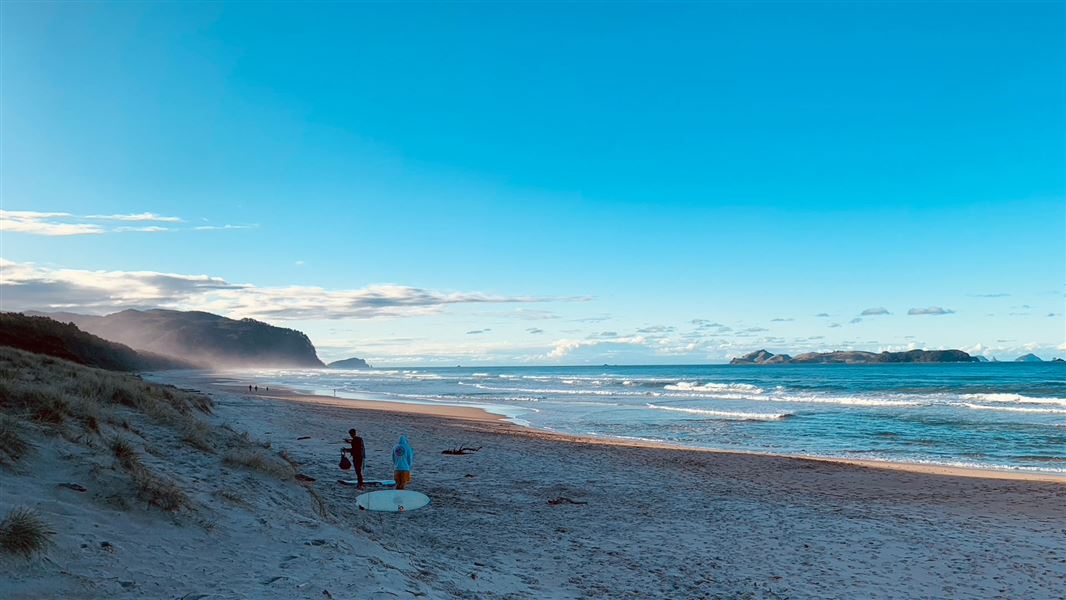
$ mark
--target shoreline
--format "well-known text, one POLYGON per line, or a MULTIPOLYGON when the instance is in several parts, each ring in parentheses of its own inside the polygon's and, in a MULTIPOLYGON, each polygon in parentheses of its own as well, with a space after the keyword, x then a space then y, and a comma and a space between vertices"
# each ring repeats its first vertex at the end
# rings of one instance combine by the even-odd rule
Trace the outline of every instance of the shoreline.
MULTIPOLYGON (((430 599, 483 598, 487 600, 657 598, 749 599, 890 597, 1029 598, 1059 597, 1066 574, 1061 522, 1066 506, 1066 486, 1023 478, 957 477, 820 460, 692 449, 639 441, 577 437, 525 428, 478 409, 344 400, 261 386, 258 395, 224 378, 190 374, 157 381, 210 394, 210 412, 192 414, 197 425, 160 419, 148 409, 116 407, 99 434, 55 436, 48 425, 25 425, 37 449, 2 488, 6 504, 37 509, 57 534, 48 558, 27 569, 8 561, 0 574, 11 580, 11 598, 204 597, 291 599, 417 597, 430 599), (386 479, 393 473, 392 446, 407 435, 416 453, 410 488, 431 498, 429 506, 401 514, 359 510, 351 470, 338 469, 338 455, 352 426, 365 441, 365 478, 386 479), (152 505, 143 485, 119 461, 107 440, 125 438, 145 471, 169 486, 182 506, 152 505), (479 449, 461 456, 447 453, 461 444, 479 449)), ((132 389, 157 390, 144 401, 192 396, 125 380, 132 389)), ((75 369, 86 382, 94 381, 98 373, 75 369)))
MULTIPOLYGON (((358 411, 370 411, 431 417, 475 423, 501 433, 521 437, 528 437, 579 444, 694 452, 724 455, 755 457, 777 460, 810 462, 870 469, 940 476, 998 480, 1011 480, 1066 485, 1066 474, 1058 475, 1052 473, 989 468, 827 457, 790 455, 751 451, 726 450, 688 446, 666 442, 569 434, 516 424, 505 415, 494 413, 482 407, 379 400, 360 398, 334 397, 302 392, 281 386, 268 391, 248 392, 242 383, 202 383, 198 381, 194 384, 229 394, 240 394, 280 401, 334 407, 358 411)), ((157 372, 164 383, 178 383, 157 372)))

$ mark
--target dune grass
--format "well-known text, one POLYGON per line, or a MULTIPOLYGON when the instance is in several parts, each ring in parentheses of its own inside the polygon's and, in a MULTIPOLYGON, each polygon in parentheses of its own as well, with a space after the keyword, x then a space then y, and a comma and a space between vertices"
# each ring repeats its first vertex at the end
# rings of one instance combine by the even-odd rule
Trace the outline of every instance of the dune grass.
POLYGON ((213 451, 209 429, 198 419, 197 414, 211 415, 212 403, 206 396, 168 386, 146 383, 135 376, 86 367, 50 357, 36 355, 7 347, 0 347, 0 412, 12 418, 50 427, 60 431, 76 426, 91 434, 100 435, 104 423, 127 424, 126 419, 117 419, 114 412, 127 410, 146 415, 154 422, 178 430, 181 438, 192 446, 206 452, 213 451))
MULTIPOLYGON (((184 491, 166 478, 151 472, 129 436, 144 437, 144 433, 129 422, 142 416, 149 421, 172 430, 171 434, 197 450, 213 454, 216 436, 232 437, 229 432, 207 426, 197 415, 211 413, 212 401, 205 396, 172 387, 148 383, 135 376, 92 368, 7 347, 0 347, 0 461, 15 463, 33 449, 29 440, 34 433, 59 432, 72 442, 83 438, 72 433, 79 431, 104 438, 103 448, 129 477, 138 498, 165 511, 174 511, 190 505, 190 499, 184 491)), ((33 515, 18 513, 12 526, 23 527, 19 531, 32 531, 33 515)))
POLYGON ((284 480, 292 479, 296 473, 289 464, 274 456, 253 448, 240 448, 227 451, 222 461, 228 465, 241 467, 256 471, 284 480))
POLYGON ((17 462, 30 452, 32 447, 18 421, 6 415, 0 414, 0 459, 0 463, 8 464, 17 462))
POLYGON ((2 346, 0 350, 0 411, 28 418, 40 423, 59 425, 71 418, 86 421, 94 419, 98 423, 110 407, 124 407, 146 414, 160 424, 169 425, 185 422, 196 413, 211 414, 212 401, 205 396, 171 387, 147 383, 134 376, 87 367, 2 346))
MULTIPOLYGON (((171 444, 177 443, 209 455, 218 455, 222 466, 258 472, 281 481, 293 481, 297 465, 288 454, 272 452, 270 442, 260 442, 228 425, 212 425, 204 419, 212 413, 213 402, 202 394, 145 381, 134 375, 105 371, 7 347, 0 347, 0 463, 15 464, 35 448, 32 440, 59 435, 63 440, 113 460, 114 468, 129 481, 129 496, 114 495, 112 501, 125 508, 135 505, 134 498, 167 512, 193 507, 193 500, 166 466, 180 450, 171 444)), ((34 513, 18 513, 11 526, 24 537, 44 528, 34 513)), ((322 499, 311 490, 315 513, 327 515, 322 499)))
POLYGON ((213 441, 214 436, 211 431, 206 425, 199 421, 192 420, 180 424, 178 428, 183 442, 192 447, 205 453, 210 454, 215 453, 215 447, 213 441))
POLYGON ((51 544, 51 538, 54 534, 35 510, 24 508, 15 508, 9 512, 0 524, 0 549, 5 553, 30 558, 48 548, 51 544))
POLYGON ((133 476, 134 482, 137 488, 139 497, 150 505, 155 506, 165 511, 171 512, 176 511, 190 504, 190 500, 185 492, 175 484, 164 480, 144 468, 142 468, 134 472, 133 476))
POLYGON ((110 441, 109 446, 112 453, 122 468, 130 472, 134 472, 143 468, 140 457, 129 440, 121 436, 117 436, 110 441))

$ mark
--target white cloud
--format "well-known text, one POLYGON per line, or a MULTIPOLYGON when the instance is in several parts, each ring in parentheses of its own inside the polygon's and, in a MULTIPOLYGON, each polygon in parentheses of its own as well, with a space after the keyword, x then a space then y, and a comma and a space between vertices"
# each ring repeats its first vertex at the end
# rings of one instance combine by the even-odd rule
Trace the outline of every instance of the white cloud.
POLYGON ((149 212, 143 212, 145 213, 127 214, 99 215, 89 215, 84 218, 89 219, 111 221, 148 222, 161 222, 178 223, 183 222, 182 218, 170 216, 163 216, 149 212))
POLYGON ((211 231, 230 230, 253 229, 258 228, 259 224, 242 224, 238 225, 234 224, 227 224, 223 225, 203 225, 192 228, 197 231, 211 231))
POLYGON ((601 332, 594 332, 586 336, 590 339, 615 339, 620 337, 617 331, 603 331, 601 332))
POLYGON ((543 356, 544 346, 507 342, 498 342, 474 337, 457 340, 439 340, 407 338, 393 338, 377 339, 361 337, 357 340, 332 339, 326 342, 314 341, 324 360, 332 360, 354 356, 365 358, 373 365, 400 364, 409 365, 416 364, 453 366, 457 364, 482 363, 498 364, 502 361, 511 364, 526 363, 543 356))
POLYGON ((592 323, 596 323, 611 320, 613 317, 609 315, 598 315, 600 316, 595 316, 580 318, 570 319, 570 321, 575 322, 592 323))
POLYGON ((993 348, 991 348, 981 343, 977 343, 969 347, 963 347, 962 350, 973 356, 980 355, 990 359, 994 356, 993 348))
MULTIPOLYGON (((499 316, 511 317, 526 320, 547 320, 558 319, 559 315, 551 311, 520 308, 508 313, 500 313, 499 316)), ((592 298, 584 298, 581 300, 589 300, 592 298)))
POLYGON ((641 327, 636 330, 638 334, 643 334, 651 336, 657 336, 672 333, 676 331, 676 327, 664 325, 651 325, 649 326, 641 327))
POLYGON ((122 227, 117 227, 112 231, 119 232, 145 232, 150 233, 172 231, 170 228, 158 226, 120 226, 122 227))
POLYGON ((912 316, 917 315, 941 315, 954 314, 954 310, 936 306, 932 306, 924 308, 913 308, 909 309, 907 314, 912 316))
POLYGON ((610 345, 633 346, 644 346, 647 342, 646 338, 639 336, 628 338, 617 338, 606 340, 578 340, 566 339, 556 341, 553 349, 548 353, 547 357, 553 359, 561 359, 581 349, 610 345))
POLYGON ((860 314, 860 316, 868 316, 887 315, 891 314, 886 308, 882 307, 871 307, 863 310, 860 314))
MULTIPOLYGON (((551 311, 525 308, 520 308, 512 310, 497 310, 474 313, 477 316, 495 318, 509 318, 534 321, 539 320, 550 320, 561 318, 557 313, 551 311)), ((593 299, 590 297, 584 297, 578 298, 569 298, 574 301, 587 301, 593 299)))
POLYGON ((98 225, 88 223, 68 222, 74 217, 66 213, 52 213, 29 211, 12 211, 0 210, 0 231, 49 236, 66 236, 102 234, 106 231, 98 225))
POLYGON ((19 211, 0 210, 0 216, 13 218, 26 219, 38 219, 61 218, 69 218, 73 216, 69 213, 61 212, 19 211))
POLYGON ((202 310, 230 316, 281 320, 359 318, 414 316, 436 313, 453 304, 531 303, 574 300, 569 298, 494 295, 478 292, 446 292, 392 284, 372 285, 357 289, 335 290, 307 286, 265 287, 232 283, 218 277, 139 271, 97 271, 46 268, 29 263, 17 263, 0 258, 0 285, 6 310, 79 310, 91 312, 107 312, 131 308, 159 307, 186 310, 202 310))
POLYGON ((165 216, 150 212, 104 215, 100 214, 79 216, 64 212, 18 211, 0 210, 0 231, 45 236, 69 236, 135 232, 150 233, 173 231, 202 231, 257 228, 257 224, 237 225, 207 225, 179 228, 156 225, 115 225, 123 223, 155 223, 176 224, 185 222, 181 217, 165 216))

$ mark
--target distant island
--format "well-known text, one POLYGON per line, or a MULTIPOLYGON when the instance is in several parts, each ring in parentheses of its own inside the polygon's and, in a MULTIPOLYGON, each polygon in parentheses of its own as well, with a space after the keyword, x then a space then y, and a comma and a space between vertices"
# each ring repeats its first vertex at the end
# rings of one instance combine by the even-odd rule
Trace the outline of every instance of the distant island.
POLYGON ((898 352, 837 351, 820 353, 816 352, 806 353, 793 357, 787 354, 775 354, 763 349, 730 360, 731 365, 811 364, 876 364, 899 363, 965 363, 980 362, 976 358, 961 350, 913 350, 898 352))
POLYGON ((1029 353, 1018 357, 1013 362, 1042 362, 1044 361, 1033 353, 1029 353))
POLYGON ((334 369, 364 369, 371 368, 371 365, 367 363, 365 359, 353 357, 351 358, 335 361, 327 364, 327 368, 334 369))
POLYGON ((83 331, 130 347, 137 351, 172 357, 206 368, 277 367, 324 367, 310 339, 300 331, 278 327, 252 319, 232 319, 207 312, 166 310, 162 309, 144 310, 130 309, 104 316, 86 315, 66 312, 50 313, 25 313, 29 315, 49 317, 63 323, 72 323, 83 331))

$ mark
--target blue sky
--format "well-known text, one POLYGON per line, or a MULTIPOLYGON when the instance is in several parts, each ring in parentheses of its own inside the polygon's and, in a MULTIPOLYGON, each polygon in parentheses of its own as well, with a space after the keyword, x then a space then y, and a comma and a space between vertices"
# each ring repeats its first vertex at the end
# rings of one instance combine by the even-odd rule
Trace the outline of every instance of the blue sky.
POLYGON ((758 347, 778 351, 960 347, 1005 358, 1030 350, 1047 357, 1066 354, 1066 9, 1062 3, 634 3, 284 4, 6 3, 0 7, 0 152, 4 310, 51 307, 102 313, 127 307, 165 306, 253 317, 306 331, 326 358, 362 355, 379 364, 664 363, 718 361, 758 347))

